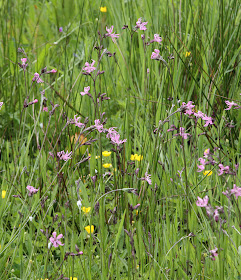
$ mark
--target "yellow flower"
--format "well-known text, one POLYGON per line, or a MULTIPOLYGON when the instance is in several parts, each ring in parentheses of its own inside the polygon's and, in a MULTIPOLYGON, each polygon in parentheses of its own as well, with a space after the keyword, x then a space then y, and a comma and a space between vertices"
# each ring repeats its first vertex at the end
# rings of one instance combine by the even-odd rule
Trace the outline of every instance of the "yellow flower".
POLYGON ((131 155, 131 156, 130 160, 134 161, 135 159, 135 155, 131 155))
POLYGON ((2 190, 2 198, 4 199, 6 195, 6 191, 4 190, 2 190))
POLYGON ((107 7, 105 5, 104 7, 100 7, 100 12, 106 13, 107 11, 107 7))
POLYGON ((133 162, 135 160, 140 161, 144 158, 143 157, 142 155, 135 154, 130 156, 132 157, 130 158, 133 162))
POLYGON ((185 57, 187 57, 191 55, 191 52, 186 52, 185 55, 185 57))
POLYGON ((76 277, 72 277, 74 278, 70 277, 70 280, 78 280, 78 278, 76 277))
POLYGON ((87 232, 89 234, 94 232, 94 226, 92 225, 90 226, 86 226, 85 229, 87 232))
POLYGON ((137 161, 141 161, 143 158, 143 156, 139 155, 140 156, 136 155, 136 159, 137 161))
POLYGON ((102 152, 102 155, 105 157, 107 157, 111 155, 111 152, 107 151, 103 151, 105 152, 102 152))
POLYGON ((92 207, 83 207, 81 208, 84 213, 86 214, 90 212, 91 208, 92 207))
POLYGON ((106 168, 111 168, 112 166, 112 164, 108 163, 103 164, 103 167, 106 168))
POLYGON ((207 174, 207 176, 211 176, 213 172, 211 170, 207 170, 202 173, 206 176, 207 174))

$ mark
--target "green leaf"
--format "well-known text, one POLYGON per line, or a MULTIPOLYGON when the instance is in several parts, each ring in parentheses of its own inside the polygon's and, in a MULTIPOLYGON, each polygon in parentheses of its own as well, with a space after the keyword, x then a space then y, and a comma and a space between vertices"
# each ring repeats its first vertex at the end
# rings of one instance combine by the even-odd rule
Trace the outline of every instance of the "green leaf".
POLYGON ((14 41, 10 41, 9 44, 9 53, 10 65, 10 69, 12 76, 14 73, 14 63, 16 63, 16 50, 14 41))

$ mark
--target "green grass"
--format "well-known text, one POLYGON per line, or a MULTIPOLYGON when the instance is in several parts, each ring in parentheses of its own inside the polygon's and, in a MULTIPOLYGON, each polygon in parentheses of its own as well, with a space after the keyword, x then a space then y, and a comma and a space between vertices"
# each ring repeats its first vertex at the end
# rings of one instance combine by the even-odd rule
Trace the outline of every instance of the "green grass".
POLYGON ((241 110, 226 110, 226 99, 240 104, 241 53, 240 32, 241 9, 237 1, 195 1, 120 0, 99 1, 65 0, 40 1, 24 0, 0 1, 0 101, 4 103, 0 112, 0 181, 1 191, 6 190, 6 198, 0 198, 0 279, 60 279, 74 277, 84 279, 241 279, 240 199, 228 199, 221 193, 235 184, 240 188, 240 166, 235 175, 218 176, 218 164, 229 165, 232 170, 239 161, 241 146, 241 110), (102 151, 111 150, 113 146, 103 133, 92 131, 83 133, 87 140, 96 139, 91 145, 78 147, 70 138, 83 130, 71 124, 66 125, 67 119, 73 119, 75 115, 90 118, 87 127, 93 125, 103 111, 107 120, 105 128, 116 127, 122 139, 127 139, 122 150, 107 157, 102 157, 102 151), (201 119, 196 123, 187 116, 179 112, 172 115, 183 103, 192 100, 197 109, 215 118, 215 126, 204 127, 201 119), (227 221, 223 226, 208 217, 204 208, 196 207, 197 196, 203 198, 206 194, 212 207, 223 206, 225 212, 220 216, 227 221), (198 159, 208 147, 214 153, 214 147, 219 148, 215 153, 216 164, 205 168, 214 171, 210 177, 197 172, 198 159), (85 62, 94 59, 97 63, 105 48, 114 56, 103 55, 98 68, 106 73, 98 76, 94 85, 90 77, 80 74, 85 62), (91 94, 106 93, 110 100, 102 101, 97 110, 90 97, 79 95, 89 85, 91 94), (35 71, 40 72, 46 65, 48 70, 57 69, 57 73, 43 75, 44 84, 31 83, 35 71), (48 248, 49 238, 54 231, 64 235, 63 246, 48 248), (192 137, 186 140, 167 131, 172 124, 179 128, 183 126, 192 137), (98 31, 103 36, 111 25, 120 36, 114 44, 110 38, 99 39, 98 31), (163 38, 162 44, 143 45, 141 34, 150 41, 157 32, 163 38), (63 150, 73 151, 72 159, 66 162, 56 160, 56 153, 63 150), (148 21, 147 31, 131 31, 140 17, 148 21), (19 66, 24 55, 17 52, 17 48, 24 48, 29 64, 25 73, 19 66), (59 105, 52 116, 42 110, 45 103, 51 111, 51 102, 59 105), (166 62, 152 60, 151 55, 156 47, 166 62), (28 184, 40 190, 33 197, 29 197, 26 188, 28 184), (91 207, 90 213, 85 214, 76 205, 80 198, 84 207, 91 207), (38 103, 23 109, 24 101, 28 95, 28 102, 38 98, 38 103), (152 186, 139 179, 151 173, 152 186), (210 257, 210 251, 218 247, 218 255, 214 262, 210 257), (142 161, 130 161, 132 154, 144 155, 142 161), (77 256, 66 256, 67 252, 77 253, 76 244, 83 255, 77 256), (94 233, 89 235, 84 228, 89 225, 94 225, 94 233), (234 128, 227 127, 224 118, 234 123, 234 128), (103 167, 103 163, 111 163, 113 167, 108 170, 103 167), (100 13, 100 6, 107 6, 107 13, 100 13), (77 164, 90 153, 91 159, 77 164), (98 178, 94 184, 92 178, 96 173, 98 178), (42 89, 47 99, 43 104, 42 89), (49 156, 49 152, 55 153, 55 159, 49 156), (132 211, 130 205, 140 207, 132 211), (122 29, 125 23, 130 29, 122 29), (63 32, 59 32, 59 27, 63 27, 63 32), (158 124, 168 118, 168 122, 158 124), (181 177, 177 173, 183 169, 181 177), (107 171, 111 173, 102 176, 107 171))

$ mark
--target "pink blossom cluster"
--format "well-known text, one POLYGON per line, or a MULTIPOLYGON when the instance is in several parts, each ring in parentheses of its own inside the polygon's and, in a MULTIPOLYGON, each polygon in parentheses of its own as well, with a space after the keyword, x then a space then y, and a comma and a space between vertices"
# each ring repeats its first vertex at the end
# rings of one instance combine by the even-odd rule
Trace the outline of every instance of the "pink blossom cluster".
POLYGON ((136 21, 136 25, 135 28, 138 29, 143 30, 143 31, 147 30, 146 26, 148 22, 144 22, 143 23, 142 18, 139 18, 137 22, 136 21))
POLYGON ((32 82, 36 81, 37 83, 41 83, 45 82, 41 79, 39 74, 37 73, 35 73, 33 78, 32 81, 32 82))
POLYGON ((146 172, 144 177, 140 178, 141 180, 146 181, 150 186, 152 184, 151 177, 151 175, 146 172))
POLYGON ((115 42, 115 38, 118 38, 119 36, 119 34, 115 34, 115 32, 113 32, 114 25, 113 27, 113 24, 110 28, 106 27, 107 34, 106 32, 105 37, 111 37, 112 41, 115 42))
POLYGON ((88 87, 84 87, 84 91, 79 93, 82 95, 83 96, 87 94, 88 96, 89 94, 90 86, 86 86, 88 87))
POLYGON ((230 168, 229 166, 225 166, 222 164, 220 164, 218 165, 220 169, 219 170, 219 175, 218 173, 219 176, 223 174, 229 174, 230 168))
POLYGON ((157 43, 161 43, 162 42, 162 38, 158 35, 160 34, 154 34, 154 39, 150 41, 150 43, 157 42, 157 43))
POLYGON ((53 232, 52 235, 53 236, 49 238, 50 242, 54 245, 53 246, 57 248, 59 246, 63 246, 65 245, 61 243, 60 239, 63 238, 63 234, 60 234, 57 236, 56 232, 53 232))
MULTIPOLYGON (((204 171, 205 167, 205 165, 212 164, 210 165, 214 165, 218 162, 213 159, 213 154, 210 153, 210 149, 206 149, 204 152, 204 155, 198 159, 199 163, 200 164, 197 164, 198 169, 197 172, 201 172, 204 171)), ((218 164, 219 169, 218 172, 218 176, 220 176, 224 174, 235 175, 239 165, 237 164, 236 163, 235 168, 236 170, 231 169, 229 165, 225 166, 224 165, 220 163, 221 164, 218 164)))
POLYGON ((72 118, 70 121, 71 124, 75 124, 75 126, 80 127, 78 128, 85 126, 84 124, 80 122, 81 117, 75 117, 78 115, 75 115, 73 120, 72 118))
POLYGON ((218 252, 217 254, 218 249, 219 248, 215 247, 216 248, 209 251, 211 254, 211 256, 210 256, 213 261, 215 261, 215 257, 218 256, 218 252))
POLYGON ((190 135, 191 136, 189 133, 185 133, 185 128, 181 127, 180 127, 179 131, 180 130, 179 134, 183 139, 187 139, 190 135))
POLYGON ((19 63, 19 65, 25 72, 27 65, 28 67, 28 63, 25 62, 27 62, 27 58, 21 58, 21 60, 22 64, 19 63))
POLYGON ((236 103, 232 101, 233 102, 226 101, 225 102, 228 107, 229 108, 224 109, 227 110, 231 110, 234 105, 234 109, 240 109, 241 107, 241 106, 240 106, 236 103))
POLYGON ((37 189, 32 186, 29 185, 25 188, 29 191, 28 196, 31 197, 39 191, 39 189, 37 189))
POLYGON ((230 199, 232 194, 234 195, 236 199, 240 196, 241 196, 241 188, 237 187, 235 183, 233 186, 233 189, 229 190, 224 191, 226 192, 221 192, 229 199, 230 199))
MULTIPOLYGON (((189 136, 192 136, 188 133, 185 133, 185 128, 181 127, 180 126, 179 131, 179 133, 173 135, 176 136, 180 136, 184 139, 188 139, 189 136)), ((179 129, 175 127, 175 125, 171 125, 171 128, 166 131, 169 132, 174 131, 179 129)))
POLYGON ((185 113, 183 114, 191 116, 193 115, 198 119, 200 118, 205 121, 204 127, 207 127, 209 125, 213 125, 214 123, 214 122, 213 118, 208 116, 202 112, 201 111, 195 112, 194 109, 195 105, 193 105, 193 101, 189 101, 187 104, 184 102, 183 101, 182 106, 185 110, 185 113))
POLYGON ((68 149, 66 153, 64 151, 58 152, 57 153, 58 158, 61 160, 67 161, 67 160, 71 159, 72 152, 72 150, 69 154, 68 149))
POLYGON ((220 214, 223 213, 224 213, 223 207, 216 206, 215 210, 210 204, 208 204, 209 199, 207 195, 203 198, 197 197, 196 205, 199 207, 204 207, 208 216, 213 218, 216 221, 214 222, 218 222, 220 218, 220 214))
POLYGON ((112 127, 107 130, 107 134, 106 136, 108 139, 109 137, 112 143, 113 144, 118 146, 122 144, 127 141, 127 139, 121 140, 120 141, 120 136, 118 132, 116 131, 114 127, 112 127))
POLYGON ((155 60, 159 60, 160 56, 161 58, 160 54, 160 50, 156 49, 155 48, 153 53, 152 51, 151 59, 155 60))
POLYGON ((92 59, 92 63, 91 64, 87 62, 85 63, 85 67, 82 68, 85 73, 88 74, 92 73, 96 68, 95 66, 94 68, 95 60, 92 59))
POLYGON ((103 132, 103 123, 102 125, 99 119, 98 119, 96 121, 95 119, 95 124, 94 127, 99 131, 97 132, 101 132, 99 133, 103 132))

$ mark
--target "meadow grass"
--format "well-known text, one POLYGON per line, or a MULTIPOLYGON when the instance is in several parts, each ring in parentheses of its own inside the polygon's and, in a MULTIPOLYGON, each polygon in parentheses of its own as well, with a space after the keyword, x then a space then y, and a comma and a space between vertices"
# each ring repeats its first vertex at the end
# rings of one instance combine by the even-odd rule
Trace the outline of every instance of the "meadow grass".
POLYGON ((241 10, 239 1, 202 1, 114 0, 104 1, 60 0, 44 1, 21 0, 0 1, 0 102, 3 102, 0 112, 0 183, 2 195, 0 199, 0 279, 217 279, 241 279, 241 237, 240 191, 233 186, 240 187, 241 113, 240 108, 240 52, 241 10), (106 135, 107 131, 99 132, 95 123, 98 118, 104 130, 114 126, 121 138, 128 141, 114 146, 106 135), (83 68, 92 58, 95 62, 96 71, 92 73, 94 78, 98 71, 105 71, 95 79, 83 74, 83 68), (214 125, 204 126, 204 120, 193 117, 199 110, 213 119, 214 125), (45 66, 58 72, 41 75, 42 83, 33 82, 34 73, 41 73, 45 66), (211 173, 198 172, 199 158, 204 158, 204 153, 209 148, 211 153, 206 157, 205 170, 211 173), (65 245, 55 247, 50 243, 53 232, 64 235, 60 240, 65 245), (113 40, 104 36, 111 25, 120 36, 113 40), (148 23, 146 32, 135 28, 138 18, 148 23), (196 106, 188 116, 184 104, 190 101, 196 106), (73 151, 69 160, 63 161, 59 152, 73 151), (146 43, 153 39, 154 33, 162 36, 162 43, 146 43), (209 198, 209 204, 199 208, 198 198, 209 198), (235 102, 238 109, 227 110, 226 101, 235 102), (39 191, 30 197, 26 186, 32 186, 39 191), (161 57, 150 59, 154 49, 159 49, 161 57), (89 85, 91 96, 79 94, 89 85), (28 65, 24 70, 20 60, 26 56, 28 65), (75 115, 84 126, 76 126, 73 119, 75 115), (185 128, 187 135, 181 134, 180 127, 185 128), (178 129, 173 132, 168 132, 172 125, 178 129), (100 100, 103 93, 110 99, 100 100), (148 183, 147 173, 151 175, 151 184, 148 183), (105 156, 104 151, 111 151, 110 156, 105 156), (26 105, 37 98, 37 103, 26 105), (229 190, 227 197, 221 193, 229 190), (229 168, 223 170, 220 164, 229 168), (42 110, 47 107, 48 112, 42 110))

